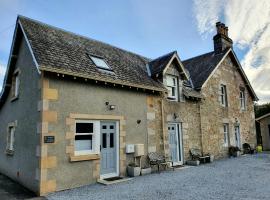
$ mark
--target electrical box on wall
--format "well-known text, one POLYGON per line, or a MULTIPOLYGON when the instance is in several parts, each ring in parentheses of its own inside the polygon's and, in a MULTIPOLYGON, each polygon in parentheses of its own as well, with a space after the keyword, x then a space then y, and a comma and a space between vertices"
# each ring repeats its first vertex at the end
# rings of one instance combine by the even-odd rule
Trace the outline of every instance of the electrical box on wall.
POLYGON ((136 157, 140 156, 144 156, 144 144, 136 144, 135 147, 135 152, 134 156, 136 157))
POLYGON ((134 153, 135 151, 135 149, 134 144, 127 144, 126 147, 126 153, 134 153))

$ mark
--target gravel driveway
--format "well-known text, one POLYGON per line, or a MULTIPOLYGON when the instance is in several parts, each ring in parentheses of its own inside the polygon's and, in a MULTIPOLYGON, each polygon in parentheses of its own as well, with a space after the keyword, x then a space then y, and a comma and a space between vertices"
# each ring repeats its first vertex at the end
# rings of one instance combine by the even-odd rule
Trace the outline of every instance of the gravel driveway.
POLYGON ((153 174, 146 176, 137 177, 129 181, 108 186, 97 184, 82 187, 55 193, 48 196, 49 200, 71 199, 72 200, 99 199, 97 200, 120 199, 146 199, 161 200, 165 199, 182 200, 191 200, 195 199, 200 200, 206 200, 210 199, 221 200, 241 200, 270 199, 270 154, 262 154, 242 156, 238 158, 225 159, 217 161, 211 164, 207 164, 196 167, 192 167, 163 172, 159 174, 153 174))

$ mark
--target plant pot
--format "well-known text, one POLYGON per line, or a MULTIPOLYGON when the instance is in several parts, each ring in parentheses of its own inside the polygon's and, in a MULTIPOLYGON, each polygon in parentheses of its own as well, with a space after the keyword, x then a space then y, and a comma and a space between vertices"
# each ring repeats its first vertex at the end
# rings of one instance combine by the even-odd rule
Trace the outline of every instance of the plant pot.
POLYGON ((150 168, 145 168, 141 169, 141 175, 144 175, 151 174, 151 168, 149 167, 150 168))
POLYGON ((214 160, 214 155, 210 155, 210 162, 211 164, 214 160))
POLYGON ((139 167, 128 166, 127 169, 128 176, 133 177, 139 176, 141 171, 141 168, 139 167))
POLYGON ((198 160, 190 160, 186 162, 188 164, 186 165, 196 166, 200 165, 200 161, 198 160))

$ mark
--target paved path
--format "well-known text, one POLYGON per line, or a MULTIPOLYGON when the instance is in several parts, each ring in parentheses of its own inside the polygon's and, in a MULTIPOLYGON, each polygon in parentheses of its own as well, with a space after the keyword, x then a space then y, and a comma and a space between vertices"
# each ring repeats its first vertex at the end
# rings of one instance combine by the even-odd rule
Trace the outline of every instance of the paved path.
POLYGON ((102 200, 119 199, 141 200, 139 199, 162 200, 166 199, 179 200, 250 200, 261 199, 270 200, 270 154, 259 154, 254 156, 249 155, 236 158, 226 159, 213 162, 215 163, 171 171, 163 172, 159 174, 153 174, 132 179, 131 181, 107 186, 97 184, 86 186, 79 188, 55 193, 46 197, 50 200, 60 200, 65 199, 76 200, 95 199, 102 200))

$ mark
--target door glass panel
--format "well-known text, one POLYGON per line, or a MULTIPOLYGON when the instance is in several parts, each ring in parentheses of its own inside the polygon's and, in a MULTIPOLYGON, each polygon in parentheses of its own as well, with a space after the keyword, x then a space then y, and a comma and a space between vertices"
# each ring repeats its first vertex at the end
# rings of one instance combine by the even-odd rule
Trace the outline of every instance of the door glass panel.
POLYGON ((114 146, 114 133, 110 133, 110 148, 113 148, 114 146))
POLYGON ((112 125, 111 124, 110 129, 114 129, 114 126, 112 125))
POLYGON ((107 127, 108 126, 104 125, 103 124, 102 129, 106 129, 107 127))
POLYGON ((102 136, 102 146, 103 148, 107 148, 107 136, 106 138, 107 134, 105 133, 103 133, 102 136))

